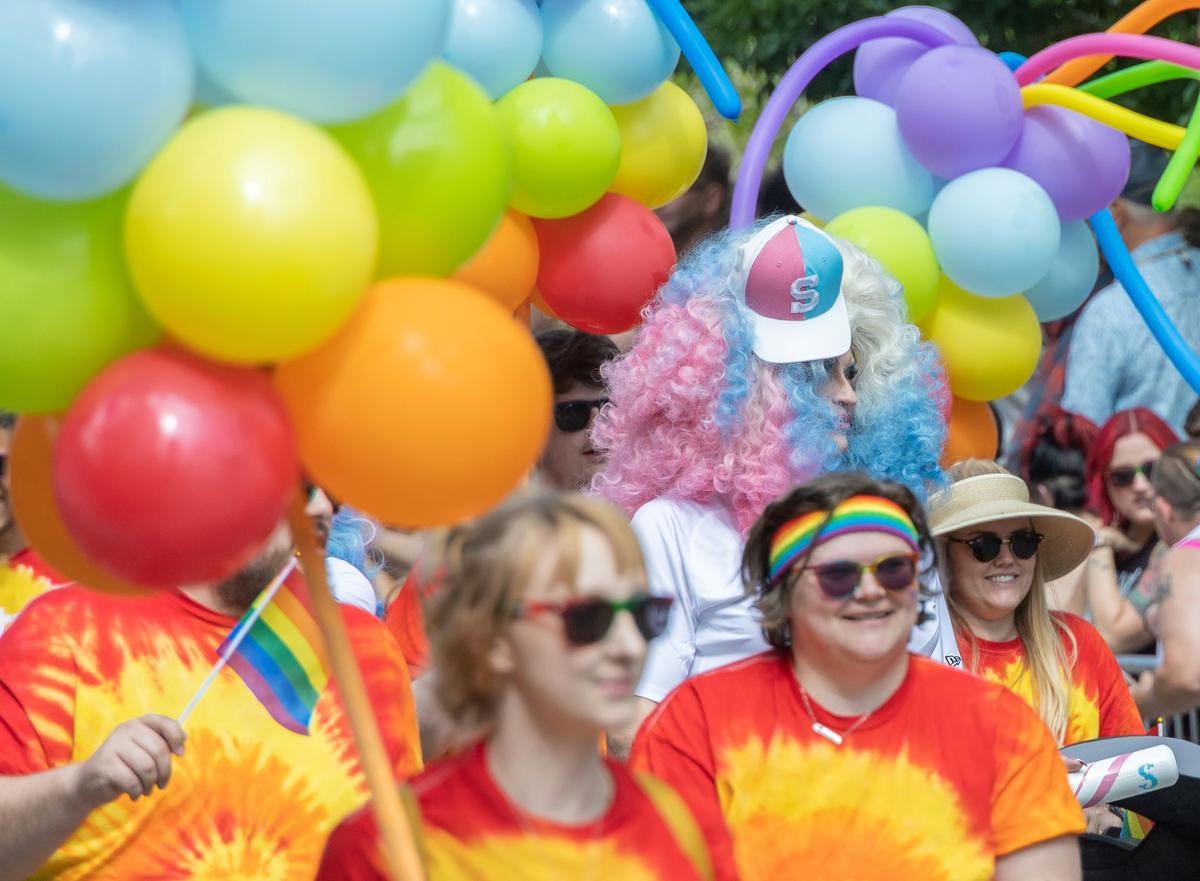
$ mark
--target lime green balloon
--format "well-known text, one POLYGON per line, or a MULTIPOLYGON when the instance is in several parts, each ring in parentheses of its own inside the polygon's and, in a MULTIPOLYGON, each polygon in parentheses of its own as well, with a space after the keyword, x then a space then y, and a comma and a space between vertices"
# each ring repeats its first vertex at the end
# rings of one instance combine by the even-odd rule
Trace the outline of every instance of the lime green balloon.
POLYGON ((360 166, 376 203, 381 225, 379 276, 450 274, 476 252, 496 228, 510 197, 512 175, 510 150, 496 110, 486 93, 462 72, 443 62, 434 62, 399 100, 378 113, 328 129, 360 166))
POLYGON ((537 218, 552 219, 573 215, 591 206, 605 193, 616 176, 621 156, 620 132, 614 114, 595 93, 572 81, 549 77, 527 81, 508 92, 496 105, 514 149, 514 182, 512 204, 518 211, 537 218))
POLYGON ((27 413, 53 413, 65 410, 89 379, 112 361, 133 350, 151 345, 158 337, 157 328, 137 296, 125 269, 122 244, 122 221, 128 190, 86 203, 63 203, 38 201, 0 186, 0 403, 1 408, 27 413))
POLYGON ((926 316, 936 302, 940 272, 931 240, 922 226, 910 216, 892 208, 871 206, 850 210, 831 220, 825 228, 827 232, 852 243, 879 262, 902 285, 910 321, 917 322, 926 316))

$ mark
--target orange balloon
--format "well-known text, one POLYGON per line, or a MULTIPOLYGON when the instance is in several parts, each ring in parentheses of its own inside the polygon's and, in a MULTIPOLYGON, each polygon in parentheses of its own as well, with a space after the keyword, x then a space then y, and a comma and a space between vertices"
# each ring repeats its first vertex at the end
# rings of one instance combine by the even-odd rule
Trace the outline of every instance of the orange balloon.
POLYGON ((993 459, 997 456, 999 444, 999 433, 995 417, 988 403, 968 400, 956 396, 952 400, 952 406, 948 429, 948 436, 942 459, 943 467, 948 467, 956 462, 970 458, 993 459))
POLYGON ((536 281, 539 261, 539 245, 534 228, 528 217, 510 209, 504 215, 493 234, 468 262, 453 274, 452 278, 473 286, 494 297, 511 311, 528 299, 536 281))
POLYGON ((558 321, 562 320, 552 309, 546 302, 539 291, 535 288, 530 295, 529 299, 530 303, 542 313, 548 317, 558 321))
POLYGON ((403 278, 383 281, 371 288, 350 321, 326 344, 276 368, 275 382, 292 417, 304 466, 314 481, 337 497, 389 524, 420 528, 451 524, 489 509, 517 487, 539 457, 548 433, 552 407, 551 383, 543 357, 526 328, 492 298, 455 280, 403 278))
POLYGON ((106 593, 137 594, 148 592, 152 588, 138 587, 117 578, 89 558, 69 534, 60 514, 53 493, 53 453, 55 440, 60 427, 60 417, 25 415, 18 420, 10 451, 11 493, 14 514, 20 529, 39 556, 53 569, 82 586, 106 593))

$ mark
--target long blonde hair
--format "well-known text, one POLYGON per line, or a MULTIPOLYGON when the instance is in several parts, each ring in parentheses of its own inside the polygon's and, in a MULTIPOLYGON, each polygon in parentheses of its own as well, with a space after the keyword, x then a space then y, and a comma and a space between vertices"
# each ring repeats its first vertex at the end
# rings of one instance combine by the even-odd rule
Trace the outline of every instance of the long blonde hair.
MULTIPOLYGON (((1063 745, 1068 728, 1071 672, 1077 658, 1077 647, 1074 634, 1064 622, 1051 614, 1046 600, 1047 590, 1040 557, 1036 559, 1031 588, 1014 613, 1014 623, 1020 640, 1025 661, 1021 676, 1031 676, 1036 710, 1059 744, 1063 745), (1064 648, 1064 635, 1071 648, 1064 648)), ((968 625, 954 593, 953 569, 949 563, 949 539, 944 536, 937 538, 938 557, 941 561, 940 570, 948 610, 957 632, 966 635, 969 645, 968 668, 976 673, 979 662, 979 647, 977 638, 968 625)), ((1011 474, 1005 468, 988 460, 968 459, 955 464, 947 472, 952 482, 989 474, 1011 474)), ((1015 683, 1004 683, 1012 689, 1015 683)))

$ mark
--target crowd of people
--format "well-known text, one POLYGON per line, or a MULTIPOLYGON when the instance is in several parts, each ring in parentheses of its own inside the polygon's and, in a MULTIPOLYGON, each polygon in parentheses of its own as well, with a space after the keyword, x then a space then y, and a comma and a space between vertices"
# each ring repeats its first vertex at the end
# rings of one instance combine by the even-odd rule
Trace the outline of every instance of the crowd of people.
MULTIPOLYGON (((1098 738, 1141 734, 1167 716, 1200 706, 1200 439, 1200 409, 1115 284, 1099 290, 1068 329, 1051 329, 1051 345, 995 458, 943 462, 945 386, 934 349, 907 319, 899 285, 865 254, 794 213, 774 214, 747 229, 727 230, 728 158, 714 148, 695 188, 663 213, 683 256, 634 335, 617 340, 556 326, 536 333, 554 385, 553 423, 536 475, 506 503, 475 520, 419 536, 385 528, 309 487, 309 512, 323 537, 330 583, 351 636, 428 878, 657 879, 895 878, 899 881, 1081 879, 1080 834, 1131 835, 1119 809, 1079 807, 1059 748, 1098 738), (1125 675, 1117 654, 1156 654, 1149 673, 1125 675)), ((285 523, 253 561, 223 581, 142 595, 109 595, 67 582, 22 536, 5 489, 0 510, 0 879, 381 879, 390 877, 340 691, 332 680, 318 695, 306 735, 280 726, 233 671, 224 671, 184 726, 177 717, 215 662, 217 647, 293 553, 285 523)), ((1200 258, 1175 216, 1146 213, 1162 156, 1135 146, 1134 173, 1113 211, 1138 263, 1186 339, 1200 344, 1200 312, 1191 305, 1200 258)), ((0 421, 0 464, 14 421, 0 421)))

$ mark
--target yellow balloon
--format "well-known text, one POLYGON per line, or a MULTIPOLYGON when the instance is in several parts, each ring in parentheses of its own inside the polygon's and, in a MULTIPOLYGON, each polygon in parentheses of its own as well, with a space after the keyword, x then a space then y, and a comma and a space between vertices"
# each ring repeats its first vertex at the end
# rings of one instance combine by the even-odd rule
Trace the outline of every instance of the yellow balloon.
POLYGON ((707 149, 707 132, 701 110, 685 91, 668 80, 645 98, 628 104, 610 107, 621 135, 621 159, 611 190, 634 199, 653 209, 666 204, 684 193, 697 178, 703 165, 707 149))
POLYGON ((1041 352, 1042 332, 1035 311, 1026 298, 1020 295, 998 298, 977 296, 963 290, 943 275, 940 281, 936 303, 920 325, 926 336, 937 346, 946 369, 952 391, 958 397, 974 401, 990 401, 1006 396, 1021 387, 1035 371, 1041 352))
POLYGON ((273 110, 240 106, 209 111, 190 120, 149 164, 135 186, 125 217, 125 249, 133 281, 148 309, 173 338, 211 358, 239 363, 275 362, 302 354, 330 337, 349 316, 372 278, 378 245, 378 220, 369 190, 355 164, 328 134, 308 123, 273 110))

